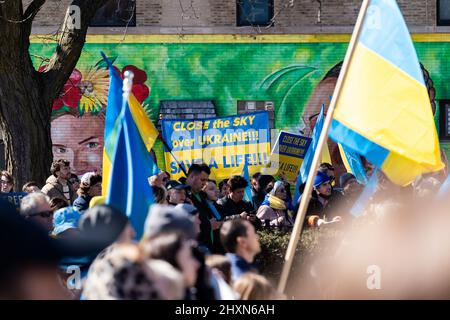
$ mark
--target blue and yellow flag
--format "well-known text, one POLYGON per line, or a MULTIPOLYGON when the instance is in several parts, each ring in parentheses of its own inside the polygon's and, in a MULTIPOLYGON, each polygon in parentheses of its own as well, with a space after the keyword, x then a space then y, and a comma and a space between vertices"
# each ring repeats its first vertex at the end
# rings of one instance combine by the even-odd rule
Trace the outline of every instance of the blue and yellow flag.
POLYGON ((245 161, 242 172, 242 176, 243 176, 246 181, 247 179, 248 185, 244 191, 244 199, 249 202, 253 204, 252 194, 251 189, 251 182, 249 174, 248 165, 247 161, 245 161))
MULTIPOLYGON (((117 131, 114 129, 120 113, 122 109, 122 86, 123 82, 106 57, 103 53, 101 53, 104 59, 108 63, 110 74, 110 82, 108 98, 108 104, 106 109, 105 132, 104 139, 105 143, 103 153, 103 170, 102 195, 106 196, 109 184, 109 179, 111 172, 111 166, 115 144, 117 131)), ((144 110, 132 93, 131 92, 128 101, 129 108, 134 122, 139 132, 141 138, 149 153, 159 135, 158 131, 146 114, 144 110)), ((153 170, 153 174, 159 173, 159 170, 155 164, 153 170)))
MULTIPOLYGON (((132 99, 128 101, 122 99, 121 110, 114 122, 113 126, 109 132, 109 138, 105 144, 105 150, 113 150, 110 156, 108 154, 108 160, 111 159, 109 169, 111 173, 104 173, 104 177, 108 178, 106 197, 106 203, 119 209, 126 213, 136 233, 137 240, 142 236, 145 220, 150 206, 154 201, 152 190, 148 178, 153 175, 156 166, 148 150, 148 147, 142 138, 142 134, 132 112, 134 103, 132 99)), ((108 106, 109 109, 111 103, 118 103, 122 94, 122 81, 117 75, 114 69, 110 66, 111 79, 108 106)), ((109 111, 114 110, 116 106, 112 106, 109 111)))
POLYGON ((344 146, 338 143, 340 154, 347 172, 352 173, 360 184, 367 184, 368 180, 360 155, 344 146))
MULTIPOLYGON (((323 128, 325 116, 324 115, 324 105, 322 105, 320 112, 315 125, 311 136, 312 140, 302 163, 298 174, 294 193, 293 204, 295 206, 300 196, 299 187, 307 181, 309 171, 311 167, 315 152, 316 152, 319 139, 323 128)), ((324 144, 324 148, 328 148, 328 144, 324 144)))
POLYGON ((390 180, 399 185, 409 185, 419 174, 441 170, 444 166, 441 160, 438 140, 429 98, 418 59, 407 28, 397 4, 395 0, 372 0, 363 19, 360 33, 355 43, 355 49, 349 61, 348 69, 343 80, 329 134, 333 140, 362 155, 383 171, 390 180))

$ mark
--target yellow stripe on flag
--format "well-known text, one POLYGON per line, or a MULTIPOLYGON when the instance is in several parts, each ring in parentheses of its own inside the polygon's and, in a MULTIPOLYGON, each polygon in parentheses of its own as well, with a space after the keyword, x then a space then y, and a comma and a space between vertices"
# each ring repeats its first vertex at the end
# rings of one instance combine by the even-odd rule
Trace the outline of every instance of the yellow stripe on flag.
POLYGON ((140 134, 145 144, 148 151, 150 151, 154 144, 159 134, 158 130, 156 128, 145 112, 143 108, 139 103, 133 94, 131 94, 129 100, 129 105, 132 116, 136 124, 140 134))

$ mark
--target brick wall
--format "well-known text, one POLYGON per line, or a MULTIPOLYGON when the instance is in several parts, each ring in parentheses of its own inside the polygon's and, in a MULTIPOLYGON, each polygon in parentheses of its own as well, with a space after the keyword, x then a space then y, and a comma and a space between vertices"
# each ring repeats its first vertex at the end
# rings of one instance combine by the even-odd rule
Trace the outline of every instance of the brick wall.
MULTIPOLYGON (((245 32, 248 28, 236 28, 236 2, 232 0, 137 0, 137 27, 198 28, 216 28, 224 27, 235 28, 230 32, 235 33, 245 32)), ((319 23, 319 2, 312 0, 274 0, 275 8, 275 27, 267 31, 271 32, 280 29, 284 32, 289 32, 290 27, 292 32, 299 32, 299 27, 330 27, 353 26, 355 22, 362 0, 322 0, 319 23)), ((436 23, 436 0, 397 0, 409 26, 424 26, 433 27, 436 23)), ((65 11, 71 0, 48 0, 36 18, 35 26, 57 26, 62 23, 65 11)), ((24 0, 24 6, 28 4, 32 0, 24 0)), ((159 32, 157 28, 149 33, 159 32)))

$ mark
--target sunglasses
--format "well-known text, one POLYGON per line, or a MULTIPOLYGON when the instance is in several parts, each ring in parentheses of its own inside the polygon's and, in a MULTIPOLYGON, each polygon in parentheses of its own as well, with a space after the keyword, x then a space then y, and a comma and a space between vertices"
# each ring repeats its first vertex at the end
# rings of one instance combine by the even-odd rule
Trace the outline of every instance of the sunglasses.
POLYGON ((53 215, 53 211, 44 211, 42 212, 34 213, 27 216, 30 217, 40 216, 44 218, 48 218, 52 216, 53 215))
POLYGON ((1 180, 0 179, 0 184, 11 184, 11 181, 1 180))

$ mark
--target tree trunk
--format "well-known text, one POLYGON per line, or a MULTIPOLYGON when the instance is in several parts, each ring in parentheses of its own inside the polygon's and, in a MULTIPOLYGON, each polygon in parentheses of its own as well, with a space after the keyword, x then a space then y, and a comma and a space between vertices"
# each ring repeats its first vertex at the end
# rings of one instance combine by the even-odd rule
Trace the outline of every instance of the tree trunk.
POLYGON ((53 100, 58 97, 76 64, 80 56, 84 44, 89 23, 97 11, 108 0, 72 0, 71 5, 79 7, 81 24, 78 29, 70 25, 71 18, 69 9, 64 22, 57 47, 44 73, 39 73, 34 69, 29 52, 29 40, 33 19, 47 0, 32 0, 24 12, 21 0, 0 1, 0 128, 3 132, 5 148, 7 170, 14 176, 15 191, 20 191, 23 184, 28 181, 33 180, 43 186, 48 175, 53 156, 50 130, 51 114, 53 100))
POLYGON ((13 47, 18 43, 7 43, 3 40, 0 49, 0 69, 0 126, 3 132, 5 146, 6 168, 14 176, 14 191, 20 191, 23 184, 28 181, 33 180, 42 186, 48 176, 52 158, 52 147, 50 131, 51 102, 45 99, 43 92, 43 83, 41 75, 34 69, 28 55, 21 54, 21 50, 13 47))

